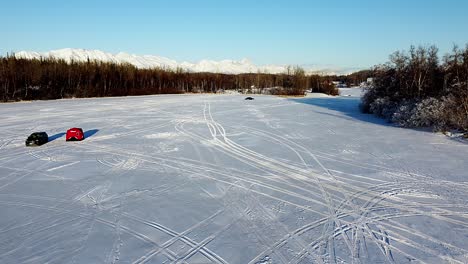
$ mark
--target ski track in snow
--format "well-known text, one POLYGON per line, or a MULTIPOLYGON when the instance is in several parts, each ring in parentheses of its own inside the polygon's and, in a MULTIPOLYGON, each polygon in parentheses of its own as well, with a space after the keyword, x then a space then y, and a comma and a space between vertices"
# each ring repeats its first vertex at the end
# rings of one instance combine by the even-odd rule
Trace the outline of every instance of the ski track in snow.
POLYGON ((0 118, 5 121, 0 128, 0 134, 5 135, 0 145, 0 263, 52 262, 57 263, 395 263, 468 263, 468 213, 467 148, 459 148, 465 144, 429 133, 397 128, 358 112, 358 97, 288 99, 259 95, 255 101, 244 101, 242 96, 196 95, 134 97, 46 101, 0 105, 0 118), (41 147, 27 148, 18 143, 34 130, 45 130, 51 137, 74 125, 94 133, 81 142, 66 142, 61 136, 41 147), (70 121, 72 109, 81 109, 81 116, 70 121), (32 119, 30 112, 40 113, 32 119))

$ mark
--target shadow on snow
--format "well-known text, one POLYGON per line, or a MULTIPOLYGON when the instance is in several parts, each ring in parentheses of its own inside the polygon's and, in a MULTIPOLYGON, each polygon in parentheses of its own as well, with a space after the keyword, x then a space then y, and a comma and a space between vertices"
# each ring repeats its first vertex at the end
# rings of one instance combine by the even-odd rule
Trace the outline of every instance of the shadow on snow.
POLYGON ((359 108, 360 98, 358 97, 339 97, 335 98, 308 98, 290 99, 293 101, 299 103, 316 106, 324 108, 341 113, 345 115, 337 114, 332 113, 334 112, 325 112, 315 111, 318 113, 335 117, 351 121, 356 120, 356 119, 362 121, 380 125, 396 127, 395 125, 390 123, 384 119, 375 116, 371 114, 365 114, 361 112, 359 108))
POLYGON ((48 137, 48 142, 51 142, 55 140, 64 136, 65 135, 67 134, 62 132, 60 133, 58 133, 54 135, 48 137))
POLYGON ((331 116, 349 121, 353 121, 357 120, 374 124, 391 127, 405 129, 409 129, 415 131, 433 134, 433 129, 429 127, 409 128, 404 128, 390 122, 383 118, 380 118, 372 114, 366 114, 361 112, 359 108, 360 101, 360 97, 336 97, 334 98, 306 98, 290 99, 294 102, 316 106, 330 110, 335 111, 340 113, 327 112, 325 111, 314 111, 320 114, 331 116))
POLYGON ((99 129, 90 129, 92 130, 85 131, 84 134, 85 139, 94 135, 98 132, 99 132, 99 129))

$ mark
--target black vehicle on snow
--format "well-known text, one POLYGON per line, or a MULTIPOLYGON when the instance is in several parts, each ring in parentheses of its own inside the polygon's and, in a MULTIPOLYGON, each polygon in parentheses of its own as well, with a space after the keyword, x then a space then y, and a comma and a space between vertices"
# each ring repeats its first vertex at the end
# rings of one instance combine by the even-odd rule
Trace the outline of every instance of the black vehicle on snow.
POLYGON ((25 142, 26 146, 39 146, 44 144, 48 142, 48 136, 46 132, 34 132, 27 138, 25 142))
POLYGON ((252 97, 246 97, 245 100, 254 100, 254 98, 252 97))

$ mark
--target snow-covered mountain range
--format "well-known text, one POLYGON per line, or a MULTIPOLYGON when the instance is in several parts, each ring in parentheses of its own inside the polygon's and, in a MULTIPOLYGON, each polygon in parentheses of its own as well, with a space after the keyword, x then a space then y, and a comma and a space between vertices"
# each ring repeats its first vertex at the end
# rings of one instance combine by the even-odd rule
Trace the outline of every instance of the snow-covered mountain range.
MULTIPOLYGON (((94 60, 107 62, 122 63, 129 63, 139 68, 153 68, 157 67, 171 69, 181 68, 191 72, 202 72, 225 73, 233 74, 248 73, 255 73, 259 72, 276 74, 287 71, 287 66, 283 65, 273 65, 257 66, 247 59, 243 59, 239 61, 233 60, 223 60, 219 61, 205 60, 196 63, 186 62, 180 62, 164 57, 152 55, 135 55, 122 52, 115 54, 105 52, 98 50, 75 49, 67 48, 45 52, 21 51, 14 54, 18 58, 47 58, 51 57, 68 61, 79 61, 94 60)), ((348 69, 326 68, 311 66, 306 66, 305 69, 308 73, 331 74, 346 74, 351 71, 348 69)))

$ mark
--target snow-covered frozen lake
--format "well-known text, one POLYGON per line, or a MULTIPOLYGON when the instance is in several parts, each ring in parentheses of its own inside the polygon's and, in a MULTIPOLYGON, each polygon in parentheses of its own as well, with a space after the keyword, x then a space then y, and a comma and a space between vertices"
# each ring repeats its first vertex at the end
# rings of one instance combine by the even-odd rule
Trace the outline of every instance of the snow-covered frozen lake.
POLYGON ((254 101, 244 101, 241 95, 178 95, 44 101, 0 105, 0 263, 325 263, 468 263, 468 145, 438 134, 394 127, 375 117, 358 113, 359 98, 354 93, 343 97, 292 99, 258 95, 254 101), (26 148, 23 141, 33 131, 46 131, 52 141, 40 147, 26 148), (65 142, 64 131, 75 126, 83 128, 87 137, 83 142, 65 142))

